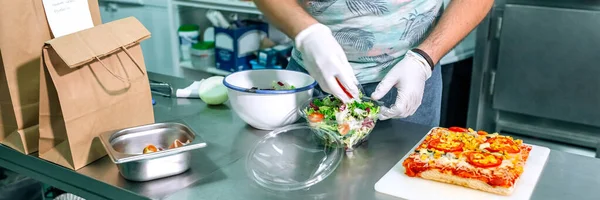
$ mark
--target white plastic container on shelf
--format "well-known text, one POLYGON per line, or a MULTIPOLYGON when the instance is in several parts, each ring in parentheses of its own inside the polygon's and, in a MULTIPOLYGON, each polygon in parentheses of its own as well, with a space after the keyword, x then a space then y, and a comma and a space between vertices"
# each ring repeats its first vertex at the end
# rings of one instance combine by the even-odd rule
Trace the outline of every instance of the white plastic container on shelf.
POLYGON ((215 68, 216 64, 215 63, 215 43, 213 42, 199 42, 201 43, 194 44, 190 50, 192 66, 193 68, 198 69, 204 70, 210 68, 215 68))
POLYGON ((199 26, 191 24, 187 24, 179 27, 178 32, 179 39, 180 43, 181 57, 182 60, 189 60, 190 58, 191 49, 194 44, 198 43, 198 39, 200 34, 199 30, 199 26))

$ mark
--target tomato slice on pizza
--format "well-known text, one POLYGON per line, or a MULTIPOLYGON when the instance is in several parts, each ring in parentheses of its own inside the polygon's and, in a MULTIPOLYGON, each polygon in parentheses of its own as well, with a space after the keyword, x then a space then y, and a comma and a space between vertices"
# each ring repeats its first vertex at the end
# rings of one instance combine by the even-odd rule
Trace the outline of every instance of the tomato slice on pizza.
POLYGON ((496 167, 502 164, 503 159, 501 158, 503 157, 496 156, 490 153, 478 152, 470 152, 466 154, 468 163, 474 166, 483 168, 496 167))
POLYGON ((448 130, 456 132, 468 132, 468 129, 460 127, 451 127, 449 128, 448 129, 448 130))
POLYGON ((428 143, 428 148, 435 149, 440 151, 449 152, 453 152, 462 151, 464 146, 464 143, 460 141, 456 140, 441 140, 439 137, 438 139, 434 139, 428 143))
POLYGON ((515 188, 515 184, 523 172, 524 167, 532 147, 524 144, 519 140, 515 140, 509 136, 500 135, 496 133, 492 134, 482 130, 476 131, 459 127, 437 128, 432 130, 418 147, 402 164, 406 170, 405 174, 410 177, 420 177, 424 179, 450 183, 501 195, 510 195, 515 188), (508 153, 512 155, 503 155, 508 153))
POLYGON ((504 151, 508 153, 516 153, 520 152, 520 148, 519 147, 514 141, 509 138, 505 137, 496 137, 488 139, 485 141, 490 144, 490 147, 485 149, 491 152, 504 152, 504 151))

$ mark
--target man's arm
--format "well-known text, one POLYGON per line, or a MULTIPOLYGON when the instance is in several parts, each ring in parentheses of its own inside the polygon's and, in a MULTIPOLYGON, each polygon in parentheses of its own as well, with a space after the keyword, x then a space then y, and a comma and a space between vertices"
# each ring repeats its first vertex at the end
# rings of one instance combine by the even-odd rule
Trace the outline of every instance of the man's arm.
POLYGON ((316 80, 323 91, 332 94, 344 102, 348 102, 354 97, 358 97, 359 91, 357 86, 358 82, 352 68, 347 59, 344 51, 335 38, 329 27, 319 23, 311 16, 294 0, 254 0, 255 4, 269 20, 271 24, 273 24, 286 35, 294 40, 294 48, 298 50, 302 55, 304 69, 316 80))
POLYGON ((254 0, 257 7, 268 19, 284 33, 290 38, 294 39, 298 33, 306 28, 311 25, 318 22, 311 16, 298 4, 296 0, 254 0))
POLYGON ((447 53, 474 29, 487 14, 493 5, 494 0, 451 0, 448 6, 444 12, 438 24, 434 28, 430 35, 417 47, 426 52, 431 58, 434 63, 438 63, 441 58, 447 53))

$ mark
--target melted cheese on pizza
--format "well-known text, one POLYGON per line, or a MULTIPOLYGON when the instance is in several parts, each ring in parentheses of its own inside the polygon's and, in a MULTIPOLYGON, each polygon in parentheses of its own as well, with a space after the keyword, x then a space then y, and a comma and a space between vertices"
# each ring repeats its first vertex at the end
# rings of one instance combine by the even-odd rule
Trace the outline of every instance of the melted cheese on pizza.
POLYGON ((493 186, 511 187, 523 171, 523 166, 532 147, 523 144, 521 140, 515 140, 508 136, 503 136, 496 133, 490 134, 475 131, 469 128, 467 132, 457 132, 444 128, 436 128, 427 136, 424 141, 404 162, 405 167, 409 167, 411 171, 406 173, 412 176, 418 176, 419 171, 424 171, 430 169, 435 169, 441 172, 460 176, 464 178, 472 178, 482 180, 493 186))

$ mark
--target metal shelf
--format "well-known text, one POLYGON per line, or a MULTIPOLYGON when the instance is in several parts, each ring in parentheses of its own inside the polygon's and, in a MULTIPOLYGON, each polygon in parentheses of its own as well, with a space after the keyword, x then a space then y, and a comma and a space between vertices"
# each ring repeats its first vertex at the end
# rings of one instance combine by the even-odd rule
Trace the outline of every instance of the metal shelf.
MULTIPOLYGON (((180 22, 179 9, 185 7, 189 7, 203 9, 208 9, 240 13, 262 15, 262 14, 256 7, 253 1, 227 0, 171 0, 168 8, 170 19, 170 29, 175 30, 181 25, 180 22)), ((198 69, 193 67, 190 61, 180 61, 179 42, 178 36, 174 30, 170 32, 171 38, 171 53, 173 56, 173 66, 180 66, 175 71, 176 76, 182 76, 183 71, 180 70, 183 68, 206 72, 212 74, 225 76, 231 74, 231 72, 220 70, 215 68, 203 69, 198 69)))
POLYGON ((194 68, 191 62, 192 61, 181 61, 180 63, 180 67, 193 70, 201 71, 216 75, 226 76, 230 74, 232 73, 230 72, 218 69, 213 67, 204 69, 194 68))
POLYGON ((251 1, 244 2, 246 1, 226 0, 173 0, 172 3, 173 5, 200 8, 207 9, 211 9, 223 11, 227 11, 240 13, 257 14, 262 14, 256 7, 254 3, 251 1))

